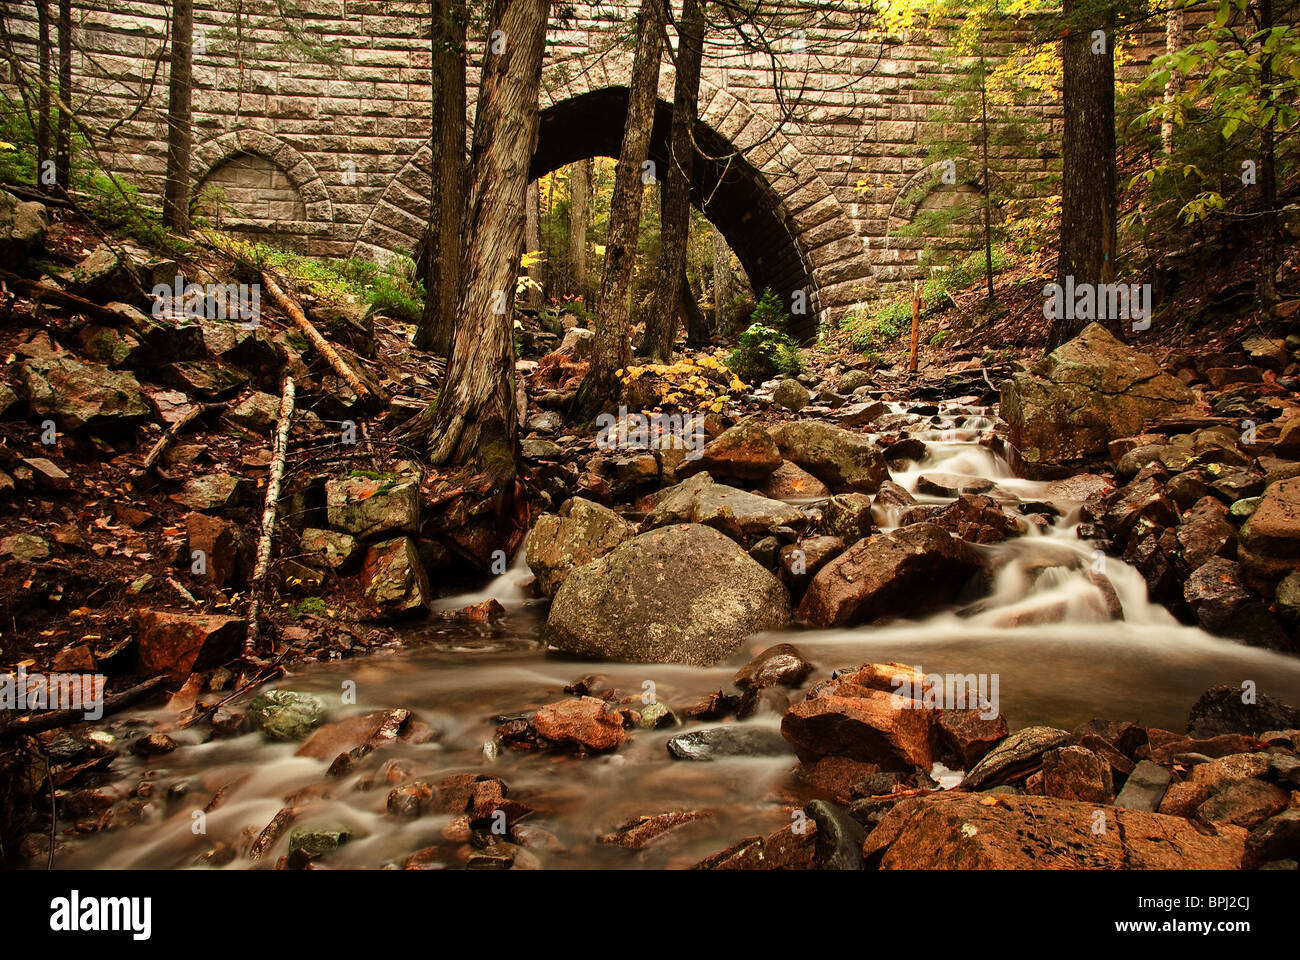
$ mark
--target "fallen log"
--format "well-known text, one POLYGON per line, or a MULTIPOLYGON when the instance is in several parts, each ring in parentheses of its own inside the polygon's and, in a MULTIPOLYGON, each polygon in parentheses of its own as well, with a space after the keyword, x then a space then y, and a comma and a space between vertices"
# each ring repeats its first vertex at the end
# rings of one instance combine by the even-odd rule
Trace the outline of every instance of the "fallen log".
POLYGON ((324 357, 334 371, 344 380, 360 400, 386 405, 386 399, 378 396, 367 386, 307 318, 302 308, 283 291, 268 271, 262 271, 262 279, 270 297, 285 313, 307 338, 313 347, 324 357))
POLYGON ((113 311, 84 298, 57 288, 19 276, 6 270, 0 269, 0 279, 11 289, 35 301, 51 303, 115 327, 125 325, 138 329, 125 314, 113 311))
POLYGON ((226 405, 219 403, 195 404, 166 430, 146 456, 141 467, 136 472, 135 477, 142 477, 151 469, 185 428, 200 416, 224 409, 226 405))
MULTIPOLYGON (((86 710, 59 710, 34 713, 11 720, 0 727, 0 737, 12 735, 28 735, 60 727, 84 720, 86 710)), ((164 687, 167 678, 158 675, 119 693, 104 698, 101 716, 106 717, 151 695, 164 687)))
POLYGON ((260 625, 261 593, 260 588, 267 574, 269 567, 277 505, 284 470, 295 397, 295 384, 292 377, 286 377, 283 388, 273 456, 270 469, 261 524, 261 532, 256 555, 256 564, 250 583, 251 602, 244 648, 246 657, 251 657, 254 653, 260 625))

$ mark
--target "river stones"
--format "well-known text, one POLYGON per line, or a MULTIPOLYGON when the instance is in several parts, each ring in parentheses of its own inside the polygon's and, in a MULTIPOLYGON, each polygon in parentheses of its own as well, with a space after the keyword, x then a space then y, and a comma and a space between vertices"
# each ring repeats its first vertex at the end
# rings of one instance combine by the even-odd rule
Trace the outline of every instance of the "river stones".
POLYGON ((794 645, 787 643, 780 643, 766 649, 735 674, 732 681, 734 685, 743 690, 778 685, 789 687, 798 687, 813 669, 813 665, 805 659, 794 645))
POLYGON ((575 497, 566 501, 561 507, 558 515, 544 514, 538 518, 527 539, 526 562, 536 577, 539 590, 552 598, 570 571, 610 551, 619 544, 635 535, 635 528, 611 509, 582 498, 575 497))
POLYGON ((746 481, 760 481, 781 467, 782 457, 777 445, 756 417, 748 417, 725 431, 706 445, 697 459, 686 459, 676 469, 677 478, 685 478, 700 472, 709 472, 713 477, 746 481))
POLYGON ((673 662, 707 666, 733 654, 751 633, 784 627, 790 620, 790 599, 785 587, 730 539, 708 527, 692 522, 653 530, 626 541, 607 554, 572 570, 555 595, 544 631, 545 640, 558 649, 581 656, 637 662, 673 662))
POLYGON ((706 728, 671 738, 667 743, 667 750, 675 760, 710 761, 727 758, 788 756, 790 751, 788 745, 776 731, 766 727, 731 724, 724 726, 706 728))
POLYGON ((799 617, 814 627, 844 626, 853 623, 869 622, 904 611, 910 614, 954 601, 969 580, 983 569, 983 561, 974 548, 932 523, 919 523, 859 541, 818 571, 799 605, 799 617))
POLYGON ((1023 780, 1041 767, 1043 754, 1050 750, 1067 744, 1070 740, 1070 734, 1064 730, 1043 726, 1030 726, 1022 729, 1009 736, 990 751, 965 777, 962 786, 974 790, 982 790, 994 786, 1023 780))
POLYGON ((1191 708, 1186 730, 1188 735, 1199 738, 1207 738, 1228 734, 1257 735, 1270 730, 1283 730, 1300 728, 1300 709, 1263 693, 1257 693, 1253 702, 1243 704, 1241 687, 1224 684, 1212 687, 1205 691, 1191 708))
POLYGON ((818 421, 785 421, 768 430, 784 457, 815 476, 835 492, 851 492, 874 493, 889 476, 882 454, 867 436, 818 421))
POLYGON ((322 700, 314 696, 286 690, 272 690, 257 696, 251 701, 247 714, 248 722, 270 739, 285 741, 302 740, 316 727, 322 723, 325 717, 325 706, 322 700))
POLYGON ((959 867, 968 869, 1239 869, 1244 858, 1247 832, 1240 827, 1223 825, 1204 832, 1183 818, 1116 808, 1106 808, 1107 830, 1094 833, 1096 803, 1037 796, 998 796, 991 804, 989 796, 964 793, 942 793, 902 800, 885 815, 863 845, 866 865, 887 869, 930 869, 959 867))
POLYGON ((1152 357, 1125 345, 1100 324, 1091 323, 1076 338, 1052 351, 1028 372, 1016 373, 1001 385, 1001 414, 1010 426, 1009 445, 1016 455, 1016 465, 1024 475, 1039 478, 1061 477, 1107 457, 1109 441, 1139 433, 1146 421, 1175 413, 1193 402, 1193 394, 1179 379, 1163 372, 1152 357))
POLYGON ((681 523, 702 524, 717 529, 736 540, 747 540, 762 536, 774 527, 783 526, 802 527, 807 520, 797 508, 778 500, 773 500, 723 484, 715 483, 708 473, 700 473, 662 492, 656 505, 644 522, 646 529, 681 523))
POLYGON ((539 708, 533 719, 533 724, 539 736, 556 743, 574 745, 592 751, 614 750, 626 740, 621 715, 606 702, 594 697, 584 696, 555 702, 539 708))
POLYGON ((933 760, 933 710, 900 708, 893 693, 850 685, 839 686, 828 692, 820 692, 791 707, 782 720, 781 733, 792 745, 801 761, 810 763, 828 755, 879 765, 882 770, 910 771, 917 767, 929 769, 933 760))
POLYGON ((783 460, 780 466, 768 476, 757 492, 763 496, 781 500, 806 499, 821 499, 830 495, 829 489, 811 474, 787 460, 783 460))

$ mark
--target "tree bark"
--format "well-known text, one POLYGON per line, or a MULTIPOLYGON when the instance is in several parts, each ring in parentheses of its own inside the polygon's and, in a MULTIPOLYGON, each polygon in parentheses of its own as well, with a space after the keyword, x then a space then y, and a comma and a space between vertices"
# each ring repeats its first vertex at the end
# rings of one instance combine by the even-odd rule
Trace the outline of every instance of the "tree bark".
POLYGON ((569 249, 570 273, 573 285, 571 292, 581 297, 585 304, 590 301, 587 286, 587 237, 591 183, 591 159, 585 159, 570 165, 569 249))
MULTIPOLYGON (((71 0, 58 0, 57 37, 59 58, 58 77, 58 99, 70 109, 72 104, 71 87, 71 67, 72 55, 71 32, 71 0)), ((71 135, 71 119, 66 109, 60 109, 57 123, 55 153, 56 184, 65 191, 70 187, 71 135)))
MULTIPOLYGON (((528 185, 526 197, 525 253, 540 251, 542 247, 540 221, 540 193, 538 181, 534 181, 528 185)), ((544 299, 543 281, 544 277, 544 269, 541 263, 528 267, 527 274, 531 281, 525 298, 528 306, 534 309, 541 309, 544 299)))
MULTIPOLYGON (((1057 282, 1065 287, 1067 277, 1073 277, 1074 285, 1108 283, 1114 278, 1117 237, 1117 183, 1114 99, 1113 16, 1109 9, 1089 8, 1087 18, 1079 13, 1082 0, 1064 0, 1067 33, 1062 42, 1063 78, 1062 201, 1057 282), (1093 38, 1095 31, 1104 31, 1104 39, 1093 38), (1096 48, 1104 41, 1104 51, 1096 48)), ((1052 322, 1047 346, 1051 350, 1076 336, 1092 320, 1068 317, 1064 314, 1052 322)), ((1113 319, 1097 321, 1118 330, 1113 319)))
MULTIPOLYGON (((1279 227, 1276 173, 1276 109, 1261 130, 1260 183, 1264 217, 1264 262, 1257 287, 1260 301, 1270 315, 1274 313, 1279 299, 1276 284, 1279 256, 1279 227)), ((1260 75, 1260 97, 1269 107, 1275 107, 1276 92, 1274 88, 1273 54, 1261 52, 1260 75)), ((1274 27, 1273 0, 1260 0, 1258 7, 1258 19, 1261 32, 1270 30, 1274 27)))
POLYGON ((51 57, 52 51, 49 33, 50 26, 49 21, 48 0, 37 0, 38 26, 38 66, 40 86, 37 98, 37 189, 46 193, 50 185, 46 181, 46 172, 52 160, 51 151, 50 111, 51 57))
POLYGON ((450 352, 460 293, 463 218, 466 193, 465 143, 466 139, 466 57, 465 50, 466 12, 464 0, 432 0, 431 33, 431 99, 430 222, 424 261, 426 294, 423 313, 414 338, 414 346, 444 357, 450 352))
POLYGON ((189 189, 192 146, 192 68, 193 0, 176 0, 173 15, 170 57, 167 160, 163 204, 163 225, 171 229, 182 232, 189 229, 189 189))
MULTIPOLYGON (((1166 13, 1166 41, 1165 46, 1166 54, 1173 54, 1181 48, 1181 37, 1184 21, 1184 12, 1177 2, 1172 2, 1166 13)), ((1163 95, 1163 105, 1167 108, 1174 102, 1180 88, 1180 72, 1171 68, 1163 95)), ((1172 153, 1173 148, 1174 120, 1166 112, 1161 125, 1161 133, 1162 149, 1167 155, 1172 153)))
POLYGON ((679 30, 669 166, 661 220, 661 251, 656 287, 647 315, 640 353, 652 360, 666 364, 671 355, 680 308, 690 223, 690 195, 694 164, 693 130, 697 120, 699 87, 705 22, 703 12, 697 0, 683 0, 679 30))
POLYGON ((663 26, 666 18, 666 0, 643 0, 638 15, 638 34, 629 92, 628 112, 615 178, 601 289, 597 304, 597 315, 590 370, 579 388, 576 407, 581 416, 594 416, 617 398, 620 386, 615 372, 630 365, 630 324, 632 287, 643 194, 643 165, 648 155, 655 109, 663 26))
POLYGON ((715 312, 714 329, 725 335, 731 333, 733 303, 734 299, 734 279, 730 263, 731 251, 725 239, 715 226, 712 231, 713 269, 713 285, 715 312))
POLYGON ((431 462, 439 465, 470 466, 501 480, 514 476, 518 443, 513 338, 513 298, 523 246, 528 170, 537 141, 539 88, 550 0, 494 0, 476 115, 466 225, 467 245, 463 265, 464 286, 446 379, 432 415, 431 462))

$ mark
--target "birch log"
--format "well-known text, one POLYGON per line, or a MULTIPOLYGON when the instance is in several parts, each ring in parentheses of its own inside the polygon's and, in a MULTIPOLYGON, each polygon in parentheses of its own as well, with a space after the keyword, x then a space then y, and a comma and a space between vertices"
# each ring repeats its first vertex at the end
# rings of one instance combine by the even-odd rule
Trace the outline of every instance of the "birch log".
POLYGON ((284 470, 295 397, 295 385, 292 377, 286 377, 283 388, 275 444, 267 486, 255 567, 250 584, 251 600, 245 644, 245 656, 253 654, 258 635, 261 601, 260 587, 266 576, 269 567, 277 505, 284 470))

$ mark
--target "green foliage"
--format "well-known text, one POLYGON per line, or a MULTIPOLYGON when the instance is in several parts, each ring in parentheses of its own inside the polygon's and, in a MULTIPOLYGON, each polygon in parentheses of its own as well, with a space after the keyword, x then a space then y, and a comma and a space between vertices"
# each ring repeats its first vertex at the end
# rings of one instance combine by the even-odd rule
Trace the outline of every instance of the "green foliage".
POLYGON ((940 348, 947 339, 949 335, 947 331, 941 330, 933 335, 928 342, 931 347, 940 348))
MULTIPOLYGON (((971 287, 984 279, 986 264, 986 252, 982 249, 971 252, 956 262, 946 266, 926 280, 922 287, 922 296, 928 308, 937 306, 942 301, 946 301, 948 293, 971 287)), ((1010 258, 1000 246, 993 246, 992 251, 992 266, 995 275, 1010 266, 1010 258)))
POLYGON ((854 350, 866 354, 875 354, 881 347, 898 340, 904 329, 910 328, 911 316, 911 301, 901 299, 883 304, 871 315, 856 314, 846 319, 844 325, 849 332, 851 344, 854 350))
POLYGON ((782 306, 779 297, 770 289, 765 289, 750 317, 750 325, 740 336, 737 346, 726 359, 725 365, 742 378, 751 382, 759 382, 770 379, 778 374, 793 375, 803 371, 803 362, 798 346, 786 331, 790 317, 782 306))
POLYGON ((310 596, 289 607, 289 614, 294 617, 312 616, 325 617, 328 613, 328 608, 324 600, 318 596, 310 596))

